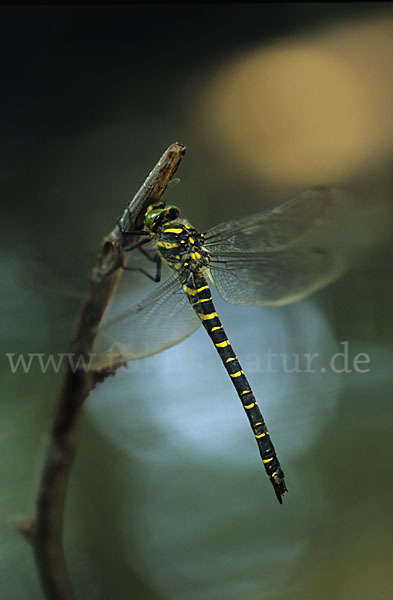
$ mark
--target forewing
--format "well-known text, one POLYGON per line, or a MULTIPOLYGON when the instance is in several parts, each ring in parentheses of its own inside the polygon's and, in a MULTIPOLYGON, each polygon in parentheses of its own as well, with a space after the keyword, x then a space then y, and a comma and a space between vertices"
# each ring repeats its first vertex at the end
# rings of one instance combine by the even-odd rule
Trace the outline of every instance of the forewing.
POLYGON ((177 277, 170 277, 167 281, 159 285, 145 298, 127 310, 113 318, 109 318, 104 324, 100 336, 100 351, 104 352, 118 348, 126 360, 139 359, 157 353, 178 343, 194 332, 200 324, 200 320, 195 314, 184 293, 177 277))
POLYGON ((305 297, 326 285, 338 277, 366 251, 375 238, 377 229, 372 224, 372 214, 367 207, 361 206, 359 200, 339 189, 321 187, 306 191, 273 210, 215 228, 206 235, 208 249, 211 253, 211 275, 218 290, 227 302, 242 305, 283 305, 305 297))
POLYGON ((320 186, 305 191, 284 203, 274 208, 252 216, 218 225, 209 230, 205 237, 205 245, 211 253, 232 252, 242 252, 255 251, 273 252, 286 248, 296 242, 303 236, 319 221, 323 219, 342 194, 339 189, 320 186))
POLYGON ((213 260, 211 264, 211 273, 214 284, 224 299, 230 303, 240 305, 270 305, 281 306, 305 297, 326 285, 340 275, 345 269, 345 265, 335 256, 321 248, 294 248, 287 251, 249 254, 242 253, 229 257, 225 257, 224 261, 213 260))

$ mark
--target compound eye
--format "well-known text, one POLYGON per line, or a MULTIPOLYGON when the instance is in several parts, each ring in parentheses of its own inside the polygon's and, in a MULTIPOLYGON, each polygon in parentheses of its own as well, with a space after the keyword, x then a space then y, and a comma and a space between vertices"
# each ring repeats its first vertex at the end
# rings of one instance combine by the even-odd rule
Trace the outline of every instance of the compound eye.
POLYGON ((180 214, 180 212, 178 208, 176 207, 170 207, 168 211, 168 217, 170 220, 174 220, 178 218, 180 214))
POLYGON ((173 220, 177 219, 180 214, 180 212, 179 208, 173 205, 167 205, 165 209, 165 218, 169 220, 173 220))
POLYGON ((152 209, 146 214, 145 219, 145 223, 148 229, 152 229, 160 218, 162 214, 163 210, 161 209, 152 209))

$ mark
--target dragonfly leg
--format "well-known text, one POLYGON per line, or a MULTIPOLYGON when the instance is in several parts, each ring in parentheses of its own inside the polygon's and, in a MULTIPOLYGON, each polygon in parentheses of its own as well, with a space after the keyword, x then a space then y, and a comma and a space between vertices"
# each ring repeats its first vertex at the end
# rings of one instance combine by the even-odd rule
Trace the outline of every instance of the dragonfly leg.
MULTIPOLYGON (((141 245, 142 246, 151 241, 151 237, 142 239, 135 243, 130 246, 123 246, 123 249, 125 252, 129 252, 134 250, 138 248, 139 249, 141 249, 141 245)), ((134 233, 141 234, 143 232, 132 232, 134 233)))
POLYGON ((138 249, 149 261, 153 262, 157 262, 157 256, 159 256, 157 252, 154 252, 153 255, 148 252, 143 248, 142 249, 142 245, 138 247, 138 249))
POLYGON ((150 256, 147 252, 139 248, 143 253, 147 257, 156 264, 156 269, 154 277, 144 269, 140 268, 127 267, 122 264, 123 269, 127 271, 139 271, 153 281, 157 283, 161 280, 162 260, 158 253, 154 257, 150 256))
POLYGON ((127 251, 133 249, 133 246, 127 247, 126 247, 124 239, 126 235, 133 235, 144 236, 148 235, 150 238, 150 232, 142 230, 135 230, 125 229, 123 224, 122 221, 122 217, 118 217, 116 222, 120 232, 123 250, 127 251))
MULTIPOLYGON (((124 219, 122 223, 123 216, 119 217, 121 216, 117 217, 116 222, 120 231, 121 234, 137 234, 141 233, 139 231, 129 230, 125 229, 124 224, 124 219)), ((125 221, 127 221, 129 214, 129 208, 127 204, 126 209, 126 216, 125 221)))

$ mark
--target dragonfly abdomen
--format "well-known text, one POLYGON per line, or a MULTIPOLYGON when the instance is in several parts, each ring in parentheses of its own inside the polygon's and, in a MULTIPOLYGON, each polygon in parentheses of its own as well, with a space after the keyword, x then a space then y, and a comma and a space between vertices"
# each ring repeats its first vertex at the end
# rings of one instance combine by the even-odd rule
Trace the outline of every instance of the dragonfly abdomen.
POLYGON ((278 501, 282 502, 281 497, 287 490, 283 473, 264 420, 248 381, 242 369, 239 361, 230 343, 215 309, 206 277, 200 272, 193 275, 193 281, 183 285, 183 289, 195 311, 201 320, 203 325, 213 342, 217 351, 242 403, 256 440, 265 469, 274 488, 278 501))

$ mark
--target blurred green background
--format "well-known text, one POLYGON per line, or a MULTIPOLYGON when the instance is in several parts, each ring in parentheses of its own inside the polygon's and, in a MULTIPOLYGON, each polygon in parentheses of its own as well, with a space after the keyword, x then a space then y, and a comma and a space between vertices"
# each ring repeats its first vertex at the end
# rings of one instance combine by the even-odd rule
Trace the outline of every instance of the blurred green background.
MULTIPOLYGON (((364 191, 382 215, 380 243, 343 278, 304 301, 279 309, 233 307, 217 298, 217 308, 262 407, 287 478, 289 492, 280 508, 262 469, 256 447, 233 389, 203 330, 165 353, 134 363, 97 388, 87 400, 78 453, 69 486, 65 526, 65 551, 78 599, 107 599, 230 600, 241 597, 250 600, 391 599, 393 587, 392 563, 392 360, 393 354, 391 212, 393 136, 392 110, 393 15, 384 4, 252 4, 0 7, 1 81, 1 131, 2 385, 2 471, 0 595, 8 600, 41 598, 31 550, 11 527, 14 515, 32 514, 45 442, 62 373, 43 372, 35 361, 28 373, 12 370, 6 354, 65 353, 81 300, 76 294, 40 292, 41 285, 82 292, 100 241, 168 145, 177 140, 189 148, 178 172, 182 182, 165 194, 202 231, 222 221, 263 210, 311 184, 333 183, 364 191), (266 372, 265 353, 319 353, 324 364, 344 346, 347 341, 350 358, 364 352, 371 358, 367 373, 308 373, 266 372)), ((153 284, 137 276, 133 281, 146 293, 153 284)))

